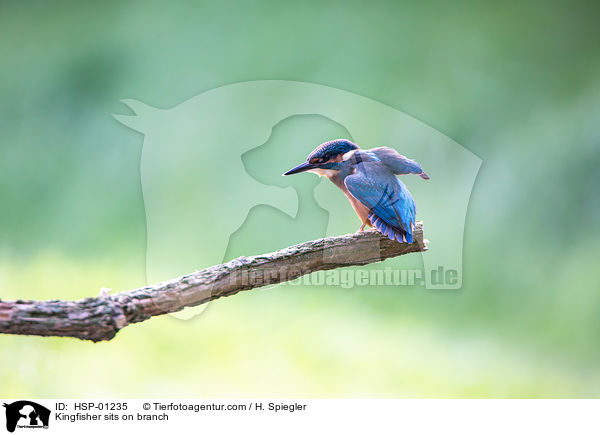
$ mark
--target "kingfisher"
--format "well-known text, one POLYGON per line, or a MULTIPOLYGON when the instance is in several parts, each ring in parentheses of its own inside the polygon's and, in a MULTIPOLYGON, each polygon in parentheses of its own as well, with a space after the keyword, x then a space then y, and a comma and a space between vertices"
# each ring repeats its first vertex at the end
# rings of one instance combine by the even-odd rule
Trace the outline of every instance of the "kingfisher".
POLYGON ((396 175, 415 174, 426 180, 431 179, 423 170, 420 164, 400 154, 392 148, 384 147, 362 150, 354 143, 345 139, 336 139, 322 144, 309 154, 306 161, 284 173, 286 176, 308 171, 327 178, 343 191, 363 224, 357 232, 363 231, 367 225, 375 228, 390 239, 400 242, 412 243, 415 224, 416 208, 414 200, 407 188, 396 175))

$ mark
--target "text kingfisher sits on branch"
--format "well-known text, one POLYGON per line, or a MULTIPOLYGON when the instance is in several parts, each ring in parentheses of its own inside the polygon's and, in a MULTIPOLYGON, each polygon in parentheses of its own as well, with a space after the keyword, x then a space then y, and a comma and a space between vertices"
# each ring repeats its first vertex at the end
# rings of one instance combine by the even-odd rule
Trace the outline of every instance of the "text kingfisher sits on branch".
POLYGON ((338 139, 321 144, 308 156, 307 161, 286 172, 282 175, 290 175, 306 171, 325 176, 344 192, 360 219, 362 224, 358 231, 363 231, 366 225, 372 226, 393 241, 412 243, 415 223, 416 208, 414 200, 406 187, 395 175, 415 174, 426 180, 430 178, 418 163, 403 156, 393 149, 385 147, 362 150, 353 142, 343 139, 338 139))

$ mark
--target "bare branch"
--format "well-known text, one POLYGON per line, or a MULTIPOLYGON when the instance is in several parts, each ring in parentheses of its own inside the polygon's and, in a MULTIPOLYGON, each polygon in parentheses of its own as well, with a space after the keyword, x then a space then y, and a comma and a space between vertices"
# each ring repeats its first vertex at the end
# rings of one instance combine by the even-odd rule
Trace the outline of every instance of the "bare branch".
POLYGON ((427 242, 423 237, 423 224, 418 222, 415 229, 414 242, 410 244, 392 241, 375 231, 370 231, 309 241, 271 253, 252 257, 240 257, 229 262, 198 271, 172 280, 112 295, 102 295, 77 301, 50 300, 46 301, 0 301, 0 333, 47 336, 67 336, 94 341, 111 340, 119 330, 131 323, 141 322, 155 316, 178 311, 186 307, 197 306, 218 298, 235 294, 241 291, 292 280, 312 272, 356 265, 363 265, 414 252, 427 251, 427 242))

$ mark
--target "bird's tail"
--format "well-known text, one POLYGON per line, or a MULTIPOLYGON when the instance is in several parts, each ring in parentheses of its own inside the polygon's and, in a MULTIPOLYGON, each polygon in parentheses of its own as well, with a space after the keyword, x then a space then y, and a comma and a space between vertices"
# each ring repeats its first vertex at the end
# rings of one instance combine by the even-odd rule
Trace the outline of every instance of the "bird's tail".
POLYGON ((411 228, 407 232, 401 228, 396 227, 388 224, 378 217, 373 213, 369 213, 369 219, 372 225, 381 233, 386 236, 391 240, 396 240, 401 243, 405 242, 408 243, 413 243, 413 236, 411 228))

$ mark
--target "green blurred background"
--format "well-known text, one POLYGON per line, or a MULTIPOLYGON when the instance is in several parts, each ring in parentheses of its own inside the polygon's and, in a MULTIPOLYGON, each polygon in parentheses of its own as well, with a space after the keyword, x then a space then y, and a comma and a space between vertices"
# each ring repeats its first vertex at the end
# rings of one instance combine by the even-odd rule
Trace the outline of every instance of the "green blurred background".
MULTIPOLYGON (((71 339, 0 336, 0 395, 7 397, 217 397, 228 396, 333 397, 598 397, 600 393, 600 274, 598 270, 600 155, 600 52, 597 2, 369 2, 168 2, 79 2, 5 1, 0 3, 0 291, 2 299, 74 299, 97 294, 101 286, 119 291, 145 284, 145 222, 139 167, 143 137, 112 119, 111 113, 128 113, 119 100, 130 97, 166 109, 206 90, 234 82, 263 79, 308 81, 339 88, 386 103, 436 128, 484 159, 473 193, 465 227, 464 286, 460 291, 428 291, 421 288, 325 288, 294 286, 245 293, 213 303, 201 315, 185 322, 169 315, 125 328, 112 342, 96 344, 71 339)), ((315 179, 305 179, 292 182, 314 187, 315 179)))

